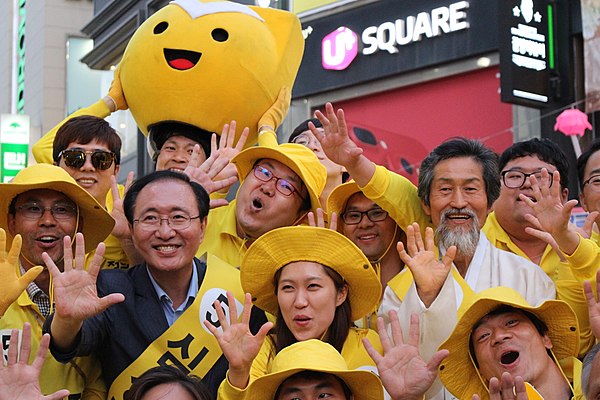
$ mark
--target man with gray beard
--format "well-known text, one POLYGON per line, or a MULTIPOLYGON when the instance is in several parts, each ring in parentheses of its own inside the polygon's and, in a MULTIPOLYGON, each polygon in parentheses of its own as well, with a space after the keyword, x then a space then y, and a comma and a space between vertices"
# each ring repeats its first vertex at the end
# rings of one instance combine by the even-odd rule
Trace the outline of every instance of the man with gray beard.
MULTIPOLYGON (((478 141, 462 138, 451 139, 438 146, 422 162, 419 175, 418 190, 406 179, 370 162, 348 136, 343 111, 335 111, 328 103, 325 114, 315 113, 323 125, 324 133, 312 131, 320 141, 325 152, 331 160, 345 167, 364 193, 390 214, 400 226, 406 227, 408 254, 402 244, 398 244, 398 251, 407 267, 388 283, 379 312, 384 318, 392 309, 398 312, 404 333, 407 338, 411 314, 418 313, 421 323, 419 354, 428 361, 443 341, 447 339, 457 322, 457 311, 464 299, 485 289, 498 286, 507 286, 517 291, 531 304, 536 306, 546 300, 555 298, 554 282, 537 266, 520 256, 495 248, 480 231, 493 203, 500 194, 500 182, 497 164, 497 155, 478 141), (434 227, 436 231, 439 250, 434 245, 434 227)), ((442 387, 441 383, 437 379, 425 398, 452 398, 442 387)))

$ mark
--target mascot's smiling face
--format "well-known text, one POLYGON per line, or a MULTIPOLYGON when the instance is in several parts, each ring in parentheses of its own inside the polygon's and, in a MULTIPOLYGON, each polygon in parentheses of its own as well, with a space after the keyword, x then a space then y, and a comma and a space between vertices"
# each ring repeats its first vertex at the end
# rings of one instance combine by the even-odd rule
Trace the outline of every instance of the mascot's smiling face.
POLYGON ((273 103, 282 87, 292 87, 302 57, 303 43, 299 21, 293 14, 279 10, 256 8, 226 1, 177 0, 171 3, 148 18, 136 31, 126 49, 120 67, 120 78, 126 100, 139 127, 146 135, 150 125, 168 121, 177 121, 196 126, 207 131, 220 133, 223 125, 235 118, 239 127, 247 126, 252 130, 248 146, 256 141, 256 131, 259 118, 273 103))

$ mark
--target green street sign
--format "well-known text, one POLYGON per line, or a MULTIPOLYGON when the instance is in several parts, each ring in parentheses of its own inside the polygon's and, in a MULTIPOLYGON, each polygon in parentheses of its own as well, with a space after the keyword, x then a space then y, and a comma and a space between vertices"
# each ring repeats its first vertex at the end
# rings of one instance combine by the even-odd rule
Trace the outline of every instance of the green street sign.
POLYGON ((0 159, 2 162, 0 173, 3 183, 9 182, 22 169, 27 168, 28 150, 28 144, 12 144, 2 143, 0 149, 0 159))

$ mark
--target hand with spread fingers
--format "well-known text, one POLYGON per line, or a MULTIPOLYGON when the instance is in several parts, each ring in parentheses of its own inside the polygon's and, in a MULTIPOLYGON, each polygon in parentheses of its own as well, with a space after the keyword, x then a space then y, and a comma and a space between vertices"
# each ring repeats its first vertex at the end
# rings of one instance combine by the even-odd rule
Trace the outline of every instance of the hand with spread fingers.
POLYGON ((319 131, 310 121, 308 125, 312 133, 319 141, 328 158, 335 163, 347 167, 354 164, 362 153, 364 151, 354 143, 349 136, 344 112, 341 108, 335 111, 331 103, 327 103, 325 109, 325 114, 317 110, 315 115, 321 123, 323 128, 323 132, 319 131))
POLYGON ((39 382, 40 373, 48 351, 50 336, 46 333, 42 338, 35 358, 31 364, 29 364, 29 359, 31 351, 31 326, 28 322, 23 325, 23 331, 20 346, 18 338, 18 330, 14 328, 11 332, 8 350, 8 357, 6 366, 4 366, 4 362, 0 362, 0 400, 61 400, 69 395, 69 391, 65 389, 56 392, 46 396, 42 394, 39 382))
POLYGON ((549 233, 556 242, 560 250, 570 256, 576 249, 580 241, 579 234, 569 227, 569 222, 572 210, 577 204, 577 200, 571 200, 565 203, 563 201, 560 182, 560 173, 556 170, 551 177, 545 168, 541 170, 541 177, 539 183, 534 175, 529 177, 531 183, 533 199, 523 194, 519 194, 519 198, 533 210, 533 215, 527 215, 528 221, 538 228, 537 232, 532 228, 526 228, 526 232, 539 238, 545 232, 549 233))
POLYGON ((77 232, 75 243, 75 255, 73 256, 70 236, 65 236, 63 243, 64 247, 63 272, 58 268, 48 254, 43 253, 42 257, 52 276, 54 283, 54 295, 56 310, 51 326, 52 339, 58 348, 63 349, 71 348, 84 320, 101 313, 110 306, 125 301, 122 293, 113 293, 101 298, 98 297, 96 282, 103 258, 105 248, 103 243, 99 243, 89 268, 85 270, 85 248, 83 234, 77 232))
MULTIPOLYGON (((230 162, 233 158, 243 150, 249 135, 249 128, 245 127, 242 132, 238 141, 234 144, 236 133, 236 121, 232 120, 230 124, 225 124, 222 131, 219 141, 219 146, 216 153, 216 157, 220 159, 224 159, 229 161, 225 167, 218 173, 214 180, 225 180, 233 177, 237 180, 239 178, 237 174, 237 169, 234 164, 230 162)), ((236 182, 234 180, 231 184, 223 188, 218 191, 226 194, 230 186, 236 182)), ((213 153, 211 149, 211 156, 213 153)))
MULTIPOLYGON (((215 133, 211 138, 211 154, 206 160, 202 161, 200 146, 195 144, 189 163, 184 172, 191 180, 200 184, 209 194, 223 190, 227 191, 231 185, 238 181, 237 172, 232 172, 231 166, 235 168, 230 162, 230 158, 226 157, 227 150, 220 152, 217 148, 215 133)), ((211 199, 211 208, 228 204, 226 200, 219 198, 216 202, 211 199)))
POLYGON ((331 214, 328 227, 325 218, 325 213, 322 208, 317 208, 316 213, 316 221, 315 218, 315 214, 311 210, 307 215, 309 226, 315 227, 328 228, 335 231, 337 230, 337 214, 334 212, 331 214))
POLYGON ((450 353, 446 350, 441 350, 435 353, 428 363, 419 355, 418 346, 420 331, 418 314, 411 315, 408 342, 404 341, 398 316, 395 311, 390 311, 389 316, 392 336, 390 337, 386 330, 383 318, 379 317, 377 321, 377 328, 384 352, 383 356, 377 352, 367 339, 362 339, 368 353, 375 362, 384 387, 393 400, 421 400, 425 392, 431 387, 437 376, 437 370, 442 361, 450 353))
MULTIPOLYGON (((519 375, 514 378, 507 371, 502 374, 500 381, 497 377, 492 377, 489 382, 489 396, 490 400, 527 400, 528 398, 524 381, 519 375)), ((480 396, 478 394, 474 394, 471 400, 480 400, 480 396)))
POLYGON ((413 276, 418 295, 427 308, 429 307, 437 297, 443 286, 450 272, 457 249, 455 245, 447 249, 441 261, 437 258, 435 253, 434 234, 431 227, 426 228, 424 243, 420 231, 419 224, 414 223, 406 228, 406 232, 408 252, 406 251, 402 242, 398 242, 397 249, 401 259, 410 270, 413 276))
POLYGON ((273 327, 273 323, 267 322, 262 326, 257 334, 253 336, 249 325, 252 306, 252 302, 250 294, 245 294, 245 301, 241 321, 238 321, 236 300, 231 292, 227 292, 227 296, 229 309, 229 319, 226 315, 219 302, 215 302, 215 307, 220 325, 221 325, 221 330, 212 325, 209 321, 204 321, 205 325, 216 338, 223 352, 229 363, 228 381, 235 387, 243 389, 248 385, 250 376, 250 370, 252 363, 258 354, 268 332, 273 327))
POLYGON ((19 277, 17 273, 19 269, 19 259, 22 243, 22 239, 20 235, 16 235, 13 240, 10 249, 6 252, 7 239, 6 232, 0 228, 0 276, 2 277, 0 280, 0 316, 3 316, 6 311, 17 299, 30 283, 34 281, 43 270, 43 266, 35 266, 26 271, 24 275, 19 277))

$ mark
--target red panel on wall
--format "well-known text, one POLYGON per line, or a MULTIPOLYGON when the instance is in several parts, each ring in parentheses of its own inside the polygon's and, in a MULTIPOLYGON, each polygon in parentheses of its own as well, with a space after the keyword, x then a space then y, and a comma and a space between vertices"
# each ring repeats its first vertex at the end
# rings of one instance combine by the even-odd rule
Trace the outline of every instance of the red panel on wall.
POLYGON ((444 140, 454 136, 462 136, 479 139, 497 152, 501 152, 512 144, 512 105, 500 103, 498 68, 489 68, 362 98, 333 104, 344 109, 354 140, 365 149, 365 154, 372 160, 406 176, 416 183, 419 163, 430 151, 444 140))

